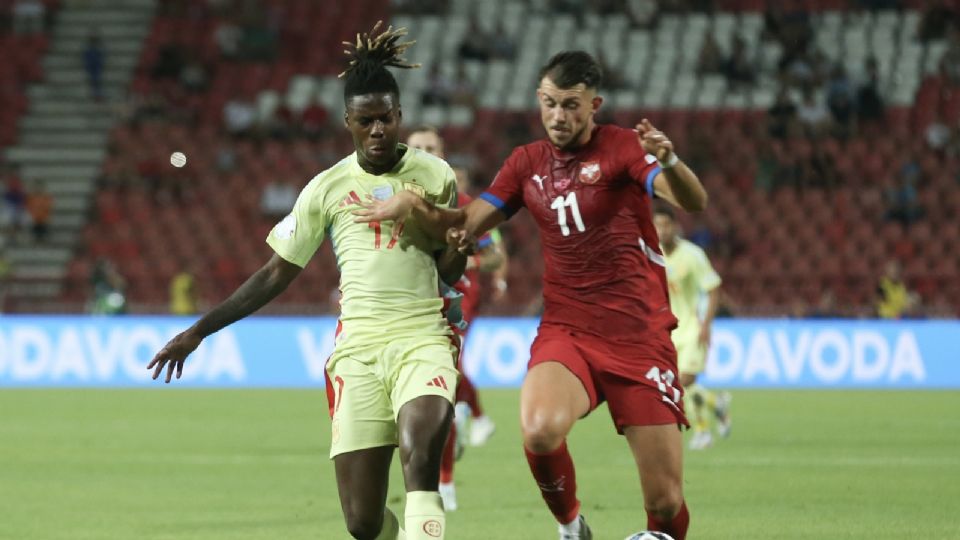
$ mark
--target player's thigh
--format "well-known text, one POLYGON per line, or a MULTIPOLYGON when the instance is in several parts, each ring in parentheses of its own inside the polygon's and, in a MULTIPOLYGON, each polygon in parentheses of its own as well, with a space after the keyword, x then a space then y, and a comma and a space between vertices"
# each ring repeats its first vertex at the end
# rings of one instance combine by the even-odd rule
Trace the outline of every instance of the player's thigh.
POLYGON ((560 339, 545 339, 541 334, 532 348, 532 357, 521 390, 521 425, 527 444, 539 438, 551 439, 564 438, 576 421, 590 412, 600 400, 587 359, 581 350, 574 346, 572 338, 560 339))
POLYGON ((331 459, 343 453, 386 446, 397 446, 397 427, 390 396, 382 379, 369 363, 353 357, 343 357, 332 360, 327 368, 327 375, 333 395, 333 410, 331 426, 331 459))
POLYGON ((372 522, 371 528, 375 528, 382 515, 387 496, 390 466, 393 454, 393 445, 341 453, 334 458, 337 485, 343 514, 349 528, 361 527, 372 522))
POLYGON ((634 458, 639 474, 645 502, 648 509, 658 509, 678 507, 683 498, 682 491, 682 436, 680 428, 676 423, 655 425, 625 426, 624 433, 634 458))
POLYGON ((440 396, 453 406, 459 373, 456 368, 457 348, 448 340, 436 339, 413 340, 398 344, 391 348, 391 357, 388 361, 390 366, 392 386, 390 395, 395 418, 399 418, 401 409, 409 402, 424 396, 440 396))

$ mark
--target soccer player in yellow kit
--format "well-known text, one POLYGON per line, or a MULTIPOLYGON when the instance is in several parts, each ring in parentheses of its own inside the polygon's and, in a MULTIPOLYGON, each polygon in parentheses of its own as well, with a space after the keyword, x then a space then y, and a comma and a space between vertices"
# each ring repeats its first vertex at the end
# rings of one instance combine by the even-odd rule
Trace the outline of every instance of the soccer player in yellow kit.
POLYGON ((710 416, 716 417, 718 433, 724 438, 730 433, 729 393, 715 394, 697 383, 697 378, 705 369, 712 324, 717 308, 721 279, 711 265, 704 251, 698 246, 680 236, 673 210, 665 205, 657 205, 654 211, 654 222, 665 258, 671 309, 678 320, 678 326, 672 333, 672 339, 677 350, 680 381, 686 392, 685 410, 692 414, 693 426, 693 435, 690 441, 690 448, 695 450, 709 447, 713 440, 710 428, 710 416), (699 312, 700 299, 705 293, 707 297, 707 305, 702 321, 699 312))
POLYGON ((459 239, 450 237, 446 246, 427 235, 414 220, 357 223, 352 211, 361 207, 362 201, 384 199, 408 189, 444 208, 456 208, 456 182, 453 170, 441 159, 399 143, 401 116, 398 85, 385 66, 413 67, 399 56, 411 43, 398 42, 405 32, 390 29, 376 36, 379 23, 370 34, 361 35, 348 52, 352 60, 345 74, 345 124, 353 138, 356 152, 313 178, 301 193, 291 214, 274 226, 266 241, 277 253, 232 296, 166 345, 149 364, 156 379, 167 365, 166 382, 181 375, 185 358, 209 335, 257 310, 285 289, 300 272, 327 236, 332 242, 341 274, 342 309, 334 351, 326 366, 327 392, 332 424, 331 458, 334 462, 342 509, 349 533, 358 540, 434 540, 445 536, 445 518, 438 487, 441 455, 453 415, 453 402, 457 379, 455 339, 441 311, 443 303, 438 290, 439 279, 452 284, 460 278, 467 258, 458 248, 459 239), (404 533, 396 516, 386 506, 389 470, 395 446, 399 446, 407 494, 404 533))

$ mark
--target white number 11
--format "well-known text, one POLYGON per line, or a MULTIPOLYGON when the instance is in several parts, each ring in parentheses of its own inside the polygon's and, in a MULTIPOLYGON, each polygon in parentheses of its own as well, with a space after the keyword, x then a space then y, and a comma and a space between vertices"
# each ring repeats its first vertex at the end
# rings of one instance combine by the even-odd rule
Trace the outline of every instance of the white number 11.
POLYGON ((563 236, 570 236, 570 229, 567 223, 567 217, 566 208, 569 207, 578 232, 584 232, 585 228, 579 209, 576 196, 576 192, 569 192, 566 197, 559 196, 552 201, 551 208, 557 210, 557 220, 562 232, 563 236))

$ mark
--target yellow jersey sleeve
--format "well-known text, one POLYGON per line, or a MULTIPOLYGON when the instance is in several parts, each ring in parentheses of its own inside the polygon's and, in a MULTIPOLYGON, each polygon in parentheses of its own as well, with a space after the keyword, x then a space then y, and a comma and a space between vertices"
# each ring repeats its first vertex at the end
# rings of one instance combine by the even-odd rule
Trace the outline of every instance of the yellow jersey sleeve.
POLYGON ((291 213, 280 221, 271 231, 266 241, 280 257, 300 267, 304 267, 320 246, 325 236, 325 232, 330 222, 324 199, 322 187, 323 173, 314 178, 301 192, 291 213))
POLYGON ((705 293, 711 291, 720 285, 722 281, 720 277, 712 266, 708 258, 703 250, 697 246, 690 246, 696 249, 692 253, 691 259, 694 279, 700 290, 705 293))

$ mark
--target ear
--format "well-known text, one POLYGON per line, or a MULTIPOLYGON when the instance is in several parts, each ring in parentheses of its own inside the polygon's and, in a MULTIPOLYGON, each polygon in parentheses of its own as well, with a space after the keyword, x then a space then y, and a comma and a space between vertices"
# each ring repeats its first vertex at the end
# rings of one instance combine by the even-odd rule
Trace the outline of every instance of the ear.
POLYGON ((598 111, 601 106, 603 102, 603 98, 599 95, 594 97, 591 101, 592 107, 592 112, 595 113, 598 111))
POLYGON ((343 116, 344 126, 349 129, 349 120, 348 113, 345 111, 343 116))

